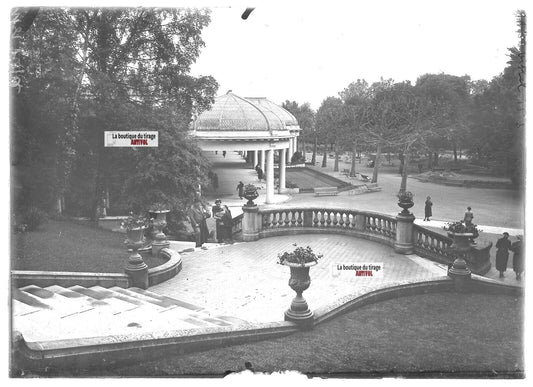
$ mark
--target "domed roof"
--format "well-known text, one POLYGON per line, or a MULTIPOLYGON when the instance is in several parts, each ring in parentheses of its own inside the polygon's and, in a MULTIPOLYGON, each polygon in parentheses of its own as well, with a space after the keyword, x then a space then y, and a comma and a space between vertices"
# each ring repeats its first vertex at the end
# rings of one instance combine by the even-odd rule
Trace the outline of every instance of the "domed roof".
POLYGON ((298 125, 294 116, 286 110, 270 101, 265 98, 243 98, 236 95, 229 91, 227 94, 216 97, 211 109, 203 112, 198 117, 193 123, 193 130, 200 131, 221 131, 225 132, 230 131, 282 131, 298 125))

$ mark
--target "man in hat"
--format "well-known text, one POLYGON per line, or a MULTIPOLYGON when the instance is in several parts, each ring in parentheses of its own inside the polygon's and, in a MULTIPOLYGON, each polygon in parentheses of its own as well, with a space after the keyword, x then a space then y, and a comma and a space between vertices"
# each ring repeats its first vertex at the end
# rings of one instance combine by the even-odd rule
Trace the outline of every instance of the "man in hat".
POLYGON ((216 199, 215 204, 212 208, 212 212, 213 216, 216 221, 216 238, 219 243, 222 243, 226 241, 233 244, 232 230, 233 222, 231 213, 229 209, 226 205, 223 205, 221 199, 216 199))
POLYGON ((206 220, 210 215, 208 209, 202 202, 200 197, 198 194, 195 201, 189 209, 187 214, 194 231, 196 243, 196 247, 203 247, 202 245, 207 242, 208 238, 209 232, 207 225, 206 220))
POLYGON ((467 210, 464 215, 464 221, 466 226, 469 227, 472 223, 474 216, 470 206, 469 207, 468 205, 467 210))
POLYGON ((496 246, 497 251, 496 254, 496 268, 500 273, 499 278, 503 278, 507 267, 508 259, 509 255, 509 251, 511 248, 511 243, 508 238, 509 234, 505 231, 502 238, 498 239, 496 246))

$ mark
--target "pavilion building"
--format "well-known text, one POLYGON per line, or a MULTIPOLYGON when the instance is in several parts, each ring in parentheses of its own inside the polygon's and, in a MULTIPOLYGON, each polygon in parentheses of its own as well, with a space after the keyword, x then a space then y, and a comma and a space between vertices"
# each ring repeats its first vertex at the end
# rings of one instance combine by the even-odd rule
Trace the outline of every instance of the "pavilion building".
POLYGON ((243 151, 245 157, 253 156, 253 166, 259 165, 266 174, 266 204, 272 203, 274 194, 274 152, 278 152, 279 166, 279 193, 285 192, 286 182, 286 168, 287 160, 297 151, 297 138, 301 130, 295 117, 288 111, 265 98, 243 98, 229 91, 224 95, 216 97, 211 109, 203 112, 192 122, 190 135, 195 138, 200 149, 207 151, 243 151))

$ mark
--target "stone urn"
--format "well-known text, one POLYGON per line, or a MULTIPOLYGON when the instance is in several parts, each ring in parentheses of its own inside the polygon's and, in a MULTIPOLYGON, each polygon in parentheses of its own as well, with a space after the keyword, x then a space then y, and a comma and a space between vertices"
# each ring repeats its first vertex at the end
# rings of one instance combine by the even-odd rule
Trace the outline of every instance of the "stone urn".
POLYGON ((142 247, 144 243, 144 231, 147 227, 135 227, 137 228, 126 229, 127 237, 126 244, 128 249, 132 251, 131 255, 129 256, 125 271, 131 278, 132 286, 139 287, 145 289, 148 287, 148 268, 141 255, 139 254, 138 249, 142 247))
POLYGON ((474 233, 464 233, 448 232, 448 236, 453 240, 450 250, 452 251, 455 257, 454 261, 448 270, 448 276, 454 280, 454 287, 456 291, 463 293, 467 291, 467 282, 471 277, 471 270, 468 266, 466 259, 467 254, 471 247, 471 241, 474 236, 474 233))
POLYGON ((307 303, 302 294, 305 290, 309 288, 311 281, 309 274, 310 267, 316 265, 316 262, 312 262, 301 264, 288 262, 284 262, 283 265, 288 266, 291 274, 288 285, 296 292, 296 297, 293 299, 289 309, 285 313, 285 320, 297 323, 300 326, 305 329, 309 329, 313 327, 314 319, 314 314, 309 308, 307 303))
POLYGON ((410 215, 410 213, 409 209, 413 207, 414 206, 414 202, 412 200, 408 201, 402 201, 400 200, 397 205, 403 209, 401 212, 402 215, 410 215))
POLYGON ((150 212, 154 214, 155 218, 152 223, 154 229, 153 236, 154 240, 152 244, 152 255, 157 255, 163 247, 169 247, 169 243, 166 236, 163 231, 167 224, 166 216, 171 210, 155 210, 150 212))
POLYGON ((251 207, 255 206, 255 203, 253 202, 259 195, 257 191, 258 189, 254 186, 255 185, 249 184, 244 187, 244 191, 243 195, 248 201, 245 206, 251 207))

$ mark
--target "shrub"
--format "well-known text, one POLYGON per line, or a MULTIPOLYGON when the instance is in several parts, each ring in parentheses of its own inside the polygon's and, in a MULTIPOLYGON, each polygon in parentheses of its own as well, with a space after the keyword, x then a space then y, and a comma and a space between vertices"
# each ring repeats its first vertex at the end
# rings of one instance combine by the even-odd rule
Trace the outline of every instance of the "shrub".
POLYGON ((23 229, 26 231, 34 231, 38 229, 40 225, 46 221, 48 217, 46 213, 42 210, 36 207, 29 207, 22 212, 22 216, 20 218, 20 222, 18 222, 20 226, 24 225, 23 229))

